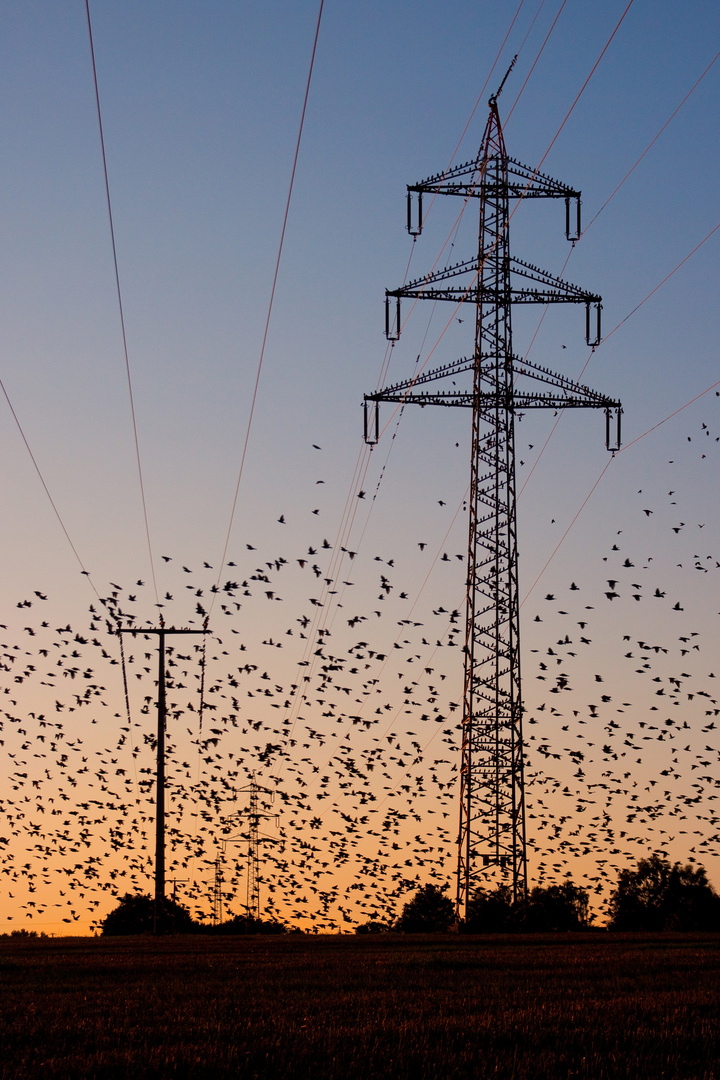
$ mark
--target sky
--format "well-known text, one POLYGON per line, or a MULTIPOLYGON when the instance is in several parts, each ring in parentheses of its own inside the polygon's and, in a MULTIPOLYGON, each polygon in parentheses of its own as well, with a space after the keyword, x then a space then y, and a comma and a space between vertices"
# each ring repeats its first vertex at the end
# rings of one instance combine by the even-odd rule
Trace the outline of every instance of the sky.
MULTIPOLYGON (((407 803, 407 767, 421 812, 399 827, 404 869, 379 873, 386 912, 423 873, 449 883, 454 870, 456 726, 463 662, 445 613, 463 609, 470 418, 464 410, 382 410, 383 436, 371 452, 362 443, 363 394, 472 351, 472 312, 418 303, 393 349, 384 340, 383 292, 442 263, 472 256, 477 236, 476 207, 438 198, 417 242, 405 230, 405 186, 476 155, 487 117, 487 101, 518 54, 498 103, 509 155, 582 191, 584 235, 572 249, 565 239, 562 203, 527 203, 512 216, 512 253, 603 296, 603 343, 589 353, 581 308, 514 314, 514 350, 623 401, 623 450, 607 454, 601 413, 525 416, 518 425, 518 513, 532 882, 570 872, 606 893, 609 868, 653 850, 702 862, 720 887, 713 776, 720 744, 710 728, 718 611, 719 525, 715 495, 720 426, 716 349, 719 24, 717 5, 699 0, 678 13, 671 3, 504 0, 494 3, 324 3, 270 318, 269 307, 319 12, 316 2, 89 3, 127 350, 123 344, 85 5, 10 1, 0 12, 0 315, 1 590, 6 653, 31 652, 44 630, 49 652, 93 624, 87 609, 116 592, 137 623, 199 626, 209 610, 219 695, 230 696, 227 668, 253 662, 276 686, 278 713, 261 711, 254 682, 213 762, 179 773, 178 786, 207 792, 239 762, 236 789, 254 772, 275 791, 286 855, 272 856, 279 908, 287 875, 313 880, 300 845, 325 840, 311 795, 291 810, 334 740, 318 694, 304 707, 289 693, 327 630, 356 668, 345 698, 377 696, 396 724, 397 748, 337 703, 338 729, 358 762, 385 740, 387 781, 365 771, 366 788, 387 808, 407 803), (234 591, 230 614, 207 602, 212 584, 250 580, 261 566, 272 580, 234 591), (259 761, 282 712, 290 716, 297 744, 259 761), (423 673, 422 691, 406 694, 403 650, 423 673), (429 746, 427 696, 448 720, 429 746), (249 739, 251 721, 270 733, 257 750, 249 739), (687 741, 658 738, 686 722, 687 741), (623 732, 618 759, 600 750, 623 732), (631 802, 653 808, 628 824, 631 802), (600 820, 583 826, 584 797, 600 820), (570 683, 551 699, 560 672, 570 683)), ((89 650, 104 702, 64 712, 65 736, 105 760, 117 750, 125 707, 116 639, 107 635, 89 650)), ((63 931, 67 898, 55 900, 56 868, 40 915, 24 907, 29 814, 15 822, 0 922, 63 931)), ((36 716, 54 696, 37 667, 18 685, 8 666, 7 775, 38 750, 36 716)), ((351 838, 352 852, 328 870, 326 926, 352 926, 364 853, 379 850, 373 815, 351 838)), ((214 808, 202 853, 187 871, 189 900, 205 907, 216 841, 231 813, 207 795, 214 808)), ((58 764, 35 760, 43 785, 8 789, 7 799, 80 797, 58 764)), ((113 890, 73 886, 70 920, 81 932, 113 902, 113 890)), ((327 783, 334 814, 362 818, 361 796, 342 765, 327 783)), ((130 694, 132 723, 151 723, 152 670, 130 694)), ((59 866, 57 829, 37 861, 59 866)), ((102 825, 92 826, 87 851, 100 857, 102 825)), ((187 748, 202 738, 190 724, 187 748)))

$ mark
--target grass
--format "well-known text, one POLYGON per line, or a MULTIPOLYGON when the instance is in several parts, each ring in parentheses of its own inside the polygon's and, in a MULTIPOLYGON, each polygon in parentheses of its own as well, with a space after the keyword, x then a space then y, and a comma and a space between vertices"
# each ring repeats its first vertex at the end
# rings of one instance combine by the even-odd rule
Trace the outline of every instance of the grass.
POLYGON ((452 1078, 623 1078, 720 1080, 720 937, 714 935, 642 937, 597 934, 535 938, 379 937, 53 939, 0 941, 1 1078, 282 1077, 318 1080, 325 1077, 452 1078))

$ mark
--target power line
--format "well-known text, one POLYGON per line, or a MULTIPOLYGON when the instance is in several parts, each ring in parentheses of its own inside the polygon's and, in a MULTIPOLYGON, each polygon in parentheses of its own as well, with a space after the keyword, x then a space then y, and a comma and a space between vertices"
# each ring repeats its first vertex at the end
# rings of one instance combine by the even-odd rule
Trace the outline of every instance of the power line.
POLYGON ((89 2, 85 0, 87 21, 101 149, 112 252, 123 347, 132 421, 136 459, 143 511, 145 533, 149 557, 151 573, 156 603, 159 599, 155 571, 144 485, 138 434, 127 341, 122 296, 119 273, 107 163, 95 57, 89 2))
POLYGON ((719 50, 705 69, 645 149, 595 214, 583 231, 587 232, 597 218, 603 211, 655 143, 690 97, 716 62, 720 56, 719 50))
POLYGON ((236 510, 255 408, 269 329, 288 219, 307 107, 324 4, 324 0, 321 0, 317 20, 309 70, 306 84, 301 116, 279 243, 261 347, 239 470, 220 566, 217 584, 219 584, 227 553, 236 510))
POLYGON ((0 386, 19 432, 47 497, 68 543, 81 569, 82 574, 86 577, 99 600, 99 594, 72 540, 51 494, 16 413, 3 382, 0 378, 0 386))
POLYGON ((526 77, 508 113, 506 120, 506 125, 508 124, 514 110, 518 103, 547 44, 549 39, 553 32, 561 14, 568 0, 562 0, 560 7, 526 77))
MULTIPOLYGON (((577 241, 580 242, 603 210, 605 209, 677 114, 720 56, 720 50, 705 69, 657 133, 614 189, 590 221, 584 228, 577 241)), ((684 264, 691 256, 717 229, 720 225, 715 227, 671 273, 612 330, 605 337, 605 341, 633 314, 644 304, 678 268, 684 264)), ((532 476, 564 414, 562 411, 553 425, 530 470, 523 483, 520 494, 524 491, 532 476)), ((532 347, 548 308, 546 307, 539 321, 530 343, 528 354, 532 347)), ((593 348, 578 377, 582 378, 587 367, 591 361, 595 351, 593 348)), ((567 256, 560 272, 561 277, 575 249, 574 244, 567 256)), ((654 426, 656 427, 665 422, 670 417, 667 417, 654 426)), ((633 443, 646 436, 637 436, 633 443)), ((622 449, 626 449, 630 442, 622 449)))
MULTIPOLYGON (((336 535, 336 555, 331 560, 331 567, 328 571, 329 576, 333 576, 332 567, 336 565, 338 572, 341 559, 337 554, 337 549, 348 543, 351 530, 355 520, 357 509, 353 497, 358 487, 362 485, 365 476, 369 467, 369 460, 367 446, 363 444, 358 455, 354 471, 340 525, 336 535), (356 484, 355 479, 361 471, 361 480, 356 484)), ((524 4, 524 0, 520 1, 509 27, 495 57, 494 61, 463 130, 457 142, 445 171, 449 171, 480 103, 483 98, 486 89, 524 4)), ((303 660, 307 660, 318 624, 328 625, 328 612, 318 610, 315 614, 311 631, 308 637, 308 643, 303 660)), ((392 354, 392 343, 387 343, 381 370, 376 386, 378 392, 386 378, 392 354)), ((433 269, 439 260, 452 235, 457 232, 465 207, 463 207, 450 231, 446 240, 437 256, 433 269)), ((542 0, 522 43, 518 52, 522 50, 544 4, 542 0)), ((452 321, 451 316, 425 361, 426 365, 452 321)), ((415 248, 414 243, 411 247, 403 281, 407 279, 415 248)), ((373 497, 358 545, 360 544, 365 533, 375 500, 373 497)), ((436 196, 434 195, 426 212, 425 221, 432 208, 436 196)), ((296 704, 294 712, 302 706, 302 699, 296 704)), ((394 412, 384 430, 388 427, 395 415, 394 412)), ((384 467, 378 484, 379 488, 384 472, 384 467)), ((550 34, 557 21, 557 16, 550 30, 550 34)), ((396 412, 402 412, 402 406, 396 412)), ((414 303, 408 317, 414 308, 414 303)), ((547 42, 548 34, 543 45, 547 42)), ((426 335, 429 330, 429 321, 426 335)))
MULTIPOLYGON (((634 0, 630 0, 626 8, 605 45, 603 49, 586 79, 580 91, 576 96, 563 121, 546 151, 536 171, 537 172, 547 156, 580 98, 610 44, 631 5, 634 0)), ((450 163, 442 175, 444 178, 451 166, 454 158, 476 110, 485 88, 499 59, 501 53, 508 39, 510 33, 523 5, 523 0, 521 2, 517 10, 503 42, 499 50, 492 68, 474 108, 453 153, 450 163)), ((327 625, 328 618, 328 614, 323 607, 322 611, 319 608, 315 615, 311 632, 308 637, 308 645, 305 651, 304 657, 304 661, 308 659, 309 654, 315 635, 317 626, 320 624, 327 625)), ((347 519, 346 515, 349 511, 351 503, 353 483, 351 485, 351 490, 348 495, 348 499, 346 502, 346 509, 343 515, 345 519, 345 525, 341 525, 338 534, 342 533, 348 538, 353 524, 357 507, 353 506, 352 514, 347 519)), ((454 312, 448 320, 428 355, 418 374, 419 375, 430 359, 437 348, 452 322, 454 317, 454 312)), ((544 41, 540 51, 540 54, 547 43, 548 38, 552 32, 565 5, 565 0, 563 2, 544 41)), ((295 713, 295 720, 303 704, 304 696, 299 697, 290 713, 295 713)), ((392 353, 386 350, 386 357, 383 366, 383 372, 386 373, 389 365, 389 359, 392 353)), ((401 402, 397 409, 393 412, 383 430, 385 431, 398 411, 403 407, 401 402)), ((363 457, 362 450, 356 465, 355 476, 360 467, 363 457)), ((437 264, 447 243, 447 240, 436 259, 435 264, 433 264, 433 271, 437 264)), ((414 249, 414 244, 413 244, 405 276, 406 279, 412 257, 414 249)), ((364 461, 363 477, 369 465, 369 460, 365 456, 364 461)), ((462 209, 455 224, 451 230, 450 235, 457 226, 463 212, 462 209)), ((433 197, 428 209, 428 213, 434 202, 437 195, 433 192, 433 197)), ((513 107, 514 108, 524 88, 525 83, 516 98, 513 107)), ((409 393, 416 380, 412 379, 407 388, 409 393)), ((423 222, 421 215, 421 210, 419 210, 419 225, 421 226, 423 222)), ((412 306, 407 318, 414 308, 417 302, 417 298, 412 306)), ((510 220, 517 207, 514 207, 509 216, 510 220)), ((468 288, 468 294, 475 283, 473 281, 468 288)), ((466 205, 471 196, 469 194, 466 200, 466 205)), ((340 542, 336 539, 336 546, 340 542)), ((371 505, 369 513, 373 510, 371 505)), ((397 332, 401 329, 398 325, 397 332)), ((346 538, 345 543, 349 543, 346 538)), ((328 576, 333 576, 330 572, 328 576)), ((425 219, 428 217, 426 213, 425 219)), ((431 269, 430 274, 433 274, 431 269)), ((376 389, 378 391, 379 385, 376 389)))
POLYGON ((545 160, 568 120, 570 116, 603 58, 626 16, 634 0, 629 1, 586 79, 578 92, 548 148, 537 166, 537 171, 541 168, 545 160))

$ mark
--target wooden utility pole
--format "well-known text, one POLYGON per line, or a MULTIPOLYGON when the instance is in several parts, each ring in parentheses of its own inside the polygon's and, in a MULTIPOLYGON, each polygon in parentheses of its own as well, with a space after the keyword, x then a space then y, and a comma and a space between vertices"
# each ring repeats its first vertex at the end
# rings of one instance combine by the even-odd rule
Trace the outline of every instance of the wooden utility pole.
POLYGON ((158 636, 157 754, 156 763, 156 839, 154 917, 154 934, 161 933, 161 920, 165 897, 165 743, 166 709, 165 648, 165 639, 167 635, 189 634, 206 634, 208 629, 168 628, 161 624, 159 627, 144 628, 130 627, 117 629, 119 634, 129 633, 135 636, 154 634, 158 636))

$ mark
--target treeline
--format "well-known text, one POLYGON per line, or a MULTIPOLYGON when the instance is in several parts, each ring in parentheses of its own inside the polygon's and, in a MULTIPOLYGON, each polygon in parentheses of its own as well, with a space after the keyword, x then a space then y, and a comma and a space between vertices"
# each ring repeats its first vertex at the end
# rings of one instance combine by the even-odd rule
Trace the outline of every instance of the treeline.
POLYGON ((284 924, 274 920, 257 919, 251 916, 238 915, 218 924, 208 924, 195 920, 184 906, 171 899, 165 899, 160 909, 156 909, 154 898, 146 895, 126 893, 120 900, 117 907, 107 915, 100 925, 103 936, 121 936, 160 933, 169 934, 282 934, 293 932, 284 924))
MULTIPOLYGON (((672 864, 656 855, 620 872, 617 884, 609 899, 609 931, 720 931, 720 897, 709 882, 703 866, 672 864)), ((524 898, 514 901, 509 886, 501 885, 492 890, 478 889, 470 901, 466 920, 457 928, 464 933, 516 933, 585 931, 593 928, 588 892, 568 879, 560 884, 533 887, 524 898)), ((301 932, 276 920, 265 920, 239 915, 214 926, 194 920, 186 908, 168 898, 158 913, 152 897, 127 893, 100 924, 103 936, 161 933, 244 934, 284 934, 301 932)), ((356 934, 405 933, 439 933, 448 931, 456 925, 455 907, 445 888, 429 884, 418 889, 395 920, 370 920, 356 927, 356 934)))
MULTIPOLYGON (((628 868, 620 872, 617 885, 610 897, 608 929, 615 931, 720 931, 720 898, 708 880, 704 868, 671 863, 656 855, 638 862, 635 870, 628 868)), ((467 918, 459 928, 463 933, 566 932, 592 929, 592 918, 587 890, 567 880, 560 884, 533 887, 525 898, 513 901, 511 888, 502 884, 493 890, 477 889, 468 906, 467 918)), ((454 905, 443 888, 428 884, 416 892, 395 921, 370 920, 356 928, 356 933, 434 933, 447 931, 456 924, 454 905)))

